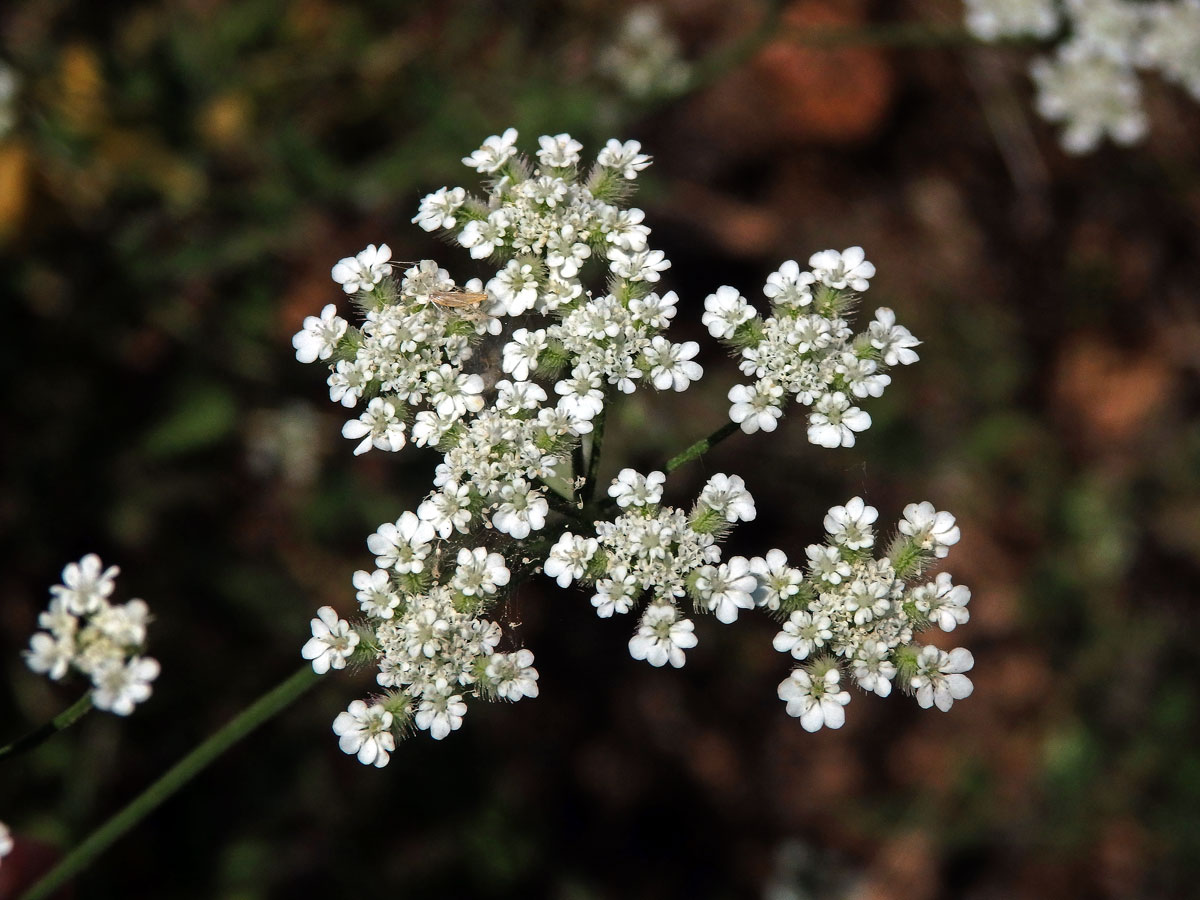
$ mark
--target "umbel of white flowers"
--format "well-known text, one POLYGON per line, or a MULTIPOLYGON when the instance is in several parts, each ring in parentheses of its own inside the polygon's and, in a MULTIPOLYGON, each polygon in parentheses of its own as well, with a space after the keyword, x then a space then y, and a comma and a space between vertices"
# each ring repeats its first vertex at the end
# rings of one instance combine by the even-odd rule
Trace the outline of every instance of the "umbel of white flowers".
POLYGON ((1071 154, 1095 151, 1106 136, 1121 146, 1135 143, 1147 135, 1148 121, 1142 102, 1138 71, 1155 72, 1200 100, 1200 0, 966 0, 966 26, 985 42, 1014 37, 1051 38, 1061 34, 1052 55, 1035 58, 1029 69, 1037 88, 1037 111, 1049 121, 1063 123, 1062 144, 1071 154))
POLYGON ((52 587, 49 607, 39 615, 39 626, 43 629, 32 636, 25 658, 32 670, 59 681, 73 669, 92 679, 92 705, 122 716, 131 714, 135 706, 150 697, 152 683, 160 672, 159 662, 143 654, 150 614, 147 604, 138 598, 121 605, 110 602, 119 568, 115 566, 104 568, 98 555, 88 554, 77 563, 68 563, 62 573, 62 584, 52 587))
MULTIPOLYGON (((304 652, 318 673, 373 659, 382 695, 354 702, 333 724, 343 750, 372 765, 385 766, 397 739, 416 726, 439 740, 461 726, 468 698, 515 700, 538 695, 537 673, 529 649, 500 649, 505 636, 488 612, 540 565, 564 588, 574 580, 594 586, 593 604, 603 617, 645 605, 629 648, 633 657, 680 667, 697 638, 681 604, 732 623, 760 588, 753 561, 737 556, 723 563, 718 542, 735 522, 754 518, 754 503, 740 476, 714 475, 690 511, 659 506, 665 475, 622 471, 604 502, 593 500, 596 447, 608 404, 646 383, 658 390, 682 391, 703 375, 695 342, 673 343, 663 335, 678 311, 676 294, 657 290, 670 261, 651 245, 643 211, 623 205, 649 160, 636 142, 609 141, 588 167, 570 135, 542 136, 534 159, 518 154, 515 129, 490 137, 463 162, 488 178, 484 198, 446 186, 424 198, 413 221, 426 231, 439 231, 494 268, 492 276, 459 285, 432 260, 394 265, 387 244, 374 245, 335 264, 331 273, 365 317, 355 328, 330 304, 292 339, 299 361, 327 363, 331 400, 363 411, 342 428, 358 453, 401 450, 409 441, 441 452, 431 491, 416 508, 381 526, 367 541, 377 566, 352 577, 364 621, 353 626, 328 606, 320 609, 304 652), (513 318, 496 373, 475 357, 484 336, 504 334, 513 318)), ((875 272, 860 247, 814 254, 806 271, 789 261, 766 281, 771 315, 760 319, 733 288, 721 288, 705 302, 704 324, 743 355, 742 371, 756 378, 753 387, 734 387, 730 415, 747 433, 773 430, 787 393, 809 407, 809 439, 822 447, 849 446, 871 418, 854 404, 883 392, 889 366, 914 362, 916 339, 882 308, 865 333, 855 336, 844 318, 875 272)))

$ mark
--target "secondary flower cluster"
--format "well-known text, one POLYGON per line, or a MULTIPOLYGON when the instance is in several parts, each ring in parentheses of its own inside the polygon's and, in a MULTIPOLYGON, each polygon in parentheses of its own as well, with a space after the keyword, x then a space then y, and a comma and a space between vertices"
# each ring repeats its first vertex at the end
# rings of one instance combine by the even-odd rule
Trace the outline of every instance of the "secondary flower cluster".
POLYGON ((708 482, 690 512, 660 505, 665 475, 658 471, 643 475, 627 468, 613 481, 608 494, 624 512, 611 521, 595 521, 595 537, 563 533, 551 551, 543 570, 563 588, 575 581, 595 586, 592 603, 601 618, 630 612, 645 594, 651 595, 629 648, 634 659, 644 659, 656 666, 684 666, 684 651, 696 645, 692 621, 682 616, 677 604, 688 596, 696 609, 714 613, 723 624, 735 622, 739 610, 753 608, 752 594, 757 583, 745 558, 736 556, 723 565, 718 540, 735 522, 755 519, 754 501, 740 477, 716 474, 708 482))
POLYGON ((921 575, 932 562, 945 557, 960 535, 952 514, 936 511, 929 502, 908 504, 886 556, 874 558, 876 510, 857 496, 844 505, 831 508, 824 521, 828 542, 806 547, 807 572, 788 566, 786 555, 778 549, 750 562, 758 578, 757 602, 781 616, 783 624, 773 643, 776 650, 806 662, 779 685, 778 694, 807 731, 841 727, 850 694, 841 687, 845 675, 864 690, 886 698, 895 683, 916 697, 919 706, 949 710, 953 702, 969 696, 973 685, 964 673, 974 666, 971 652, 961 648, 948 652, 914 643, 914 635, 934 625, 947 632, 968 621, 970 591, 941 572, 931 581, 921 575))
POLYGON ((32 636, 25 658, 32 671, 47 674, 52 680, 61 680, 72 668, 90 678, 93 684, 92 703, 98 708, 125 716, 151 695, 151 684, 160 672, 159 662, 142 654, 150 615, 147 604, 138 598, 121 605, 109 602, 119 570, 116 566, 104 568, 98 555, 89 554, 77 563, 68 563, 62 573, 62 584, 50 588, 52 597, 48 607, 38 618, 41 630, 32 636))
POLYGON ((1049 121, 1064 123, 1062 145, 1071 153, 1086 153, 1096 149, 1106 136, 1124 146, 1142 140, 1148 129, 1137 71, 1157 71, 1165 80, 1180 85, 1200 101, 1200 0, 1156 0, 1150 3, 1133 0, 966 0, 966 24, 982 40, 1029 36, 1046 39, 1064 33, 1052 56, 1035 59, 1030 70, 1038 90, 1037 109, 1049 121))
POLYGON ((810 442, 826 447, 854 446, 856 433, 870 427, 871 417, 856 404, 864 398, 881 396, 891 377, 884 371, 893 365, 917 362, 917 341, 905 327, 896 324, 893 311, 880 307, 866 332, 855 335, 845 318, 876 271, 859 246, 840 251, 828 250, 814 254, 809 261, 810 270, 801 270, 796 261, 788 261, 768 277, 763 293, 771 301, 771 314, 764 320, 734 287, 724 286, 706 298, 703 322, 713 336, 741 351, 740 371, 757 380, 751 385, 737 385, 729 391, 730 417, 746 433, 775 430, 788 394, 810 409, 808 435, 810 442))
POLYGON ((630 8, 622 20, 619 31, 612 42, 601 51, 598 60, 598 70, 618 85, 625 94, 637 100, 677 94, 687 86, 690 75, 690 66, 683 58, 679 41, 664 23, 662 11, 656 4, 644 3, 630 8))
POLYGON ((440 740, 462 725, 467 695, 514 701, 539 694, 531 651, 496 652, 502 636, 501 626, 482 617, 511 576, 502 556, 483 547, 461 547, 454 556, 435 538, 433 528, 408 511, 395 523, 386 523, 368 540, 380 569, 356 572, 353 579, 365 623, 358 631, 329 607, 322 607, 311 623, 312 637, 301 651, 318 674, 345 667, 360 646, 378 663, 377 681, 387 692, 371 702, 356 700, 333 723, 343 751, 356 754, 363 764, 386 765, 397 735, 413 724, 440 740))

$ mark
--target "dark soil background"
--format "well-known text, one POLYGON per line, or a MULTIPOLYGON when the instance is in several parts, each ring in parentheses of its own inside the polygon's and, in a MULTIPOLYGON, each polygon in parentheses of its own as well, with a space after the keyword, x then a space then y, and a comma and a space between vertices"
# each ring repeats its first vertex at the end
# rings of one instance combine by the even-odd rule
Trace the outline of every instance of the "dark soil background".
MULTIPOLYGON (((713 471, 740 472, 758 500, 759 519, 733 533, 729 552, 798 554, 820 536, 823 511, 860 493, 894 523, 906 502, 925 499, 958 515, 963 535, 946 568, 973 590, 971 623, 948 637, 976 653, 975 695, 946 714, 856 693, 843 730, 807 735, 774 695, 790 661, 771 650, 772 623, 758 615, 727 628, 705 618, 685 669, 662 671, 628 658, 629 619, 597 620, 586 597, 534 579, 505 614, 537 656, 542 696, 513 706, 472 705, 462 730, 438 744, 423 736, 401 745, 386 770, 366 769, 338 750, 329 722, 373 684, 369 673, 331 675, 297 706, 240 745, 121 841, 74 885, 74 898, 522 897, 903 900, 1186 897, 1200 872, 1200 683, 1196 629, 1200 555, 1200 176, 1200 107, 1155 81, 1147 84, 1153 131, 1146 145, 1071 159, 1031 110, 1026 47, 986 48, 948 39, 929 46, 804 46, 819 29, 959 21, 957 0, 801 0, 785 10, 791 30, 682 98, 634 104, 593 72, 620 10, 603 0, 421 4, 195 0, 108 5, 35 0, 0 8, 0 54, 22 73, 18 128, 0 142, 3 427, 0 431, 0 739, 49 719, 78 695, 28 672, 19 656, 63 564, 93 550, 124 569, 117 594, 145 597, 155 613, 150 650, 164 665, 153 699, 127 720, 96 713, 29 756, 0 765, 0 813, 19 841, 0 871, 0 896, 9 896, 248 702, 298 668, 309 617, 324 603, 352 612, 351 572, 371 564, 364 537, 426 493, 435 458, 417 449, 353 458, 318 370, 295 362, 289 339, 304 317, 343 297, 327 273, 337 258, 385 240, 400 260, 432 254, 462 277, 485 270, 408 223, 422 195, 445 184, 476 184, 458 159, 511 124, 531 152, 540 133, 572 132, 593 155, 607 137, 637 138, 656 159, 638 195, 682 302, 673 338, 701 340, 707 380, 684 395, 637 394, 612 423, 604 471, 654 466, 724 421, 736 369, 699 325, 703 296, 727 283, 753 298, 779 261, 860 243, 879 269, 865 303, 889 306, 923 340, 921 364, 899 371, 855 448, 829 451, 807 444, 802 414, 790 414, 775 435, 736 436, 671 479, 668 497, 686 504, 713 471)), ((690 59, 712 61, 751 31, 763 12, 754 0, 674 0, 661 7, 690 59)))

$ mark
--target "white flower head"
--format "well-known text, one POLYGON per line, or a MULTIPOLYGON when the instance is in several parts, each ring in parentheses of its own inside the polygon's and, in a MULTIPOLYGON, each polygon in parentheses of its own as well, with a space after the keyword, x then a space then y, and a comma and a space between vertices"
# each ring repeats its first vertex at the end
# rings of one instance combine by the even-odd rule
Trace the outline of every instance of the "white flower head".
POLYGON ((335 610, 328 606, 322 606, 317 613, 317 617, 311 620, 312 638, 302 647, 302 656, 311 661, 314 672, 318 674, 324 674, 331 668, 337 670, 345 668, 347 661, 359 642, 359 636, 351 627, 347 621, 339 618, 335 610))
POLYGON ((367 615, 375 618, 390 619, 401 602, 401 597, 393 590, 391 578, 388 572, 380 568, 372 572, 362 570, 354 572, 352 582, 357 592, 356 597, 363 612, 367 615))
POLYGON ((647 168, 651 163, 651 157, 641 153, 641 144, 637 141, 631 140, 623 143, 616 139, 609 139, 605 146, 598 155, 597 161, 601 166, 621 171, 624 178, 628 180, 634 180, 639 173, 647 168))
POLYGON ((537 669, 533 668, 534 654, 527 649, 520 649, 514 653, 504 654, 493 654, 488 663, 485 672, 488 679, 492 684, 498 696, 514 703, 525 697, 536 698, 539 694, 537 669))
POLYGON ((860 688, 866 691, 872 692, 881 697, 887 697, 891 694, 892 681, 897 673, 897 667, 888 657, 888 648, 884 644, 872 639, 867 639, 860 645, 856 654, 851 663, 853 674, 860 688))
POLYGON ((579 152, 583 145, 568 134, 563 133, 555 136, 542 136, 538 138, 540 147, 536 155, 542 166, 549 168, 565 168, 576 165, 580 158, 579 152))
POLYGON ((811 287, 817 278, 810 272, 801 270, 797 262, 792 259, 783 263, 777 271, 770 274, 763 289, 764 295, 774 303, 794 309, 798 309, 811 305, 813 297, 811 287))
POLYGON ((405 432, 406 424, 399 416, 393 403, 380 397, 371 398, 366 410, 358 418, 347 421, 342 428, 342 435, 348 439, 361 441, 354 450, 354 455, 361 455, 374 448, 395 452, 403 448, 406 442, 405 432))
POLYGON ((341 285, 346 294, 371 291, 391 270, 390 261, 391 251, 387 244, 376 245, 372 244, 355 256, 341 259, 331 270, 331 278, 341 285))
POLYGON ((493 174, 499 171, 509 159, 516 155, 515 145, 518 135, 516 128, 508 128, 501 136, 493 135, 487 138, 479 149, 475 151, 468 157, 461 159, 464 165, 474 169, 482 174, 493 174))
POLYGON ((753 594, 759 586, 756 577, 750 570, 750 563, 745 557, 735 556, 726 564, 703 566, 696 581, 696 591, 701 603, 714 614, 719 621, 727 625, 737 620, 739 609, 752 609, 755 605, 753 594))
POLYGON ((292 337, 292 345, 296 351, 296 359, 303 363, 311 363, 317 360, 325 360, 330 358, 338 343, 347 331, 348 323, 336 314, 335 304, 327 304, 322 311, 320 317, 309 316, 304 319, 303 328, 292 337))
POLYGON ((833 542, 850 550, 859 550, 874 546, 874 533, 871 526, 878 519, 878 511, 864 502, 861 497, 854 497, 843 506, 832 507, 824 519, 824 527, 833 542))
POLYGON ((68 563, 62 572, 62 584, 51 587, 51 595, 60 599, 66 612, 78 615, 91 613, 101 608, 115 588, 115 579, 121 570, 116 565, 105 568, 97 554, 88 554, 77 563, 68 563))
POLYGON ((685 650, 695 647, 697 642, 692 621, 685 618, 680 619, 673 605, 656 603, 648 606, 643 614, 638 632, 629 640, 629 648, 632 659, 645 660, 655 667, 661 667, 668 663, 675 668, 681 668, 685 663, 685 650))
POLYGON ((467 709, 461 695, 453 692, 453 687, 444 678, 438 680, 424 691, 414 721, 418 728, 429 731, 431 737, 436 740, 442 740, 452 732, 460 728, 467 709))
POLYGON ((588 566, 598 549, 599 545, 596 539, 573 535, 568 532, 562 535, 552 548, 543 568, 544 574, 555 579, 560 587, 568 587, 572 581, 583 578, 588 566))
POLYGON ((666 477, 662 471, 653 471, 644 476, 631 468, 626 468, 621 471, 608 489, 608 495, 614 499, 620 508, 654 506, 660 502, 666 477))
POLYGON ((132 657, 128 661, 118 658, 109 659, 97 666, 92 673, 93 684, 92 701, 97 708, 123 716, 131 715, 136 704, 143 702, 151 696, 152 691, 150 686, 160 673, 160 665, 155 659, 148 657, 132 657))
POLYGON ((753 386, 737 385, 730 389, 727 396, 732 404, 729 413, 730 420, 739 425, 742 431, 748 435, 760 431, 774 432, 782 415, 782 398, 784 392, 782 386, 768 381, 760 381, 753 386))
POLYGON ((866 259, 864 249, 855 245, 840 252, 833 250, 826 250, 814 254, 808 259, 815 278, 826 286, 836 289, 849 289, 860 292, 868 290, 869 280, 876 272, 875 266, 866 259))
POLYGON ((705 312, 702 316, 702 324, 706 326, 713 337, 724 340, 731 339, 739 326, 755 317, 755 311, 744 297, 732 286, 722 286, 714 293, 705 298, 705 312))
POLYGON ((828 448, 851 447, 855 445, 855 433, 864 431, 870 427, 872 421, 869 414, 856 406, 852 406, 849 398, 840 390, 820 397, 809 417, 808 438, 811 443, 828 448))
POLYGON ((780 699, 785 701, 788 715, 800 718, 802 727, 809 732, 817 732, 821 727, 840 728, 845 722, 844 708, 850 701, 851 695, 840 687, 840 672, 835 668, 830 668, 821 679, 813 679, 805 669, 796 669, 778 686, 777 693, 780 699))
POLYGON ((833 638, 832 621, 828 616, 820 614, 814 615, 805 611, 799 610, 793 612, 773 640, 773 648, 782 653, 790 653, 795 659, 806 659, 814 650, 822 647, 833 638))
POLYGON ((499 553, 491 552, 482 547, 470 549, 464 547, 459 550, 457 558, 457 567, 452 583, 454 587, 466 596, 481 596, 493 594, 498 587, 508 584, 510 577, 510 571, 505 565, 504 559, 499 553))
POLYGON ((718 473, 710 478, 701 493, 699 501, 723 516, 727 522, 752 521, 757 517, 754 501, 741 476, 718 473))
POLYGON ((918 543, 924 550, 932 551, 938 559, 948 556, 949 548, 960 540, 960 530, 955 523, 955 517, 948 512, 936 511, 932 504, 927 501, 909 504, 903 510, 903 519, 898 526, 898 530, 918 543))
POLYGON ((399 574, 424 571, 424 561, 429 555, 434 534, 434 525, 418 518, 416 514, 406 510, 394 523, 383 523, 367 540, 368 549, 376 555, 376 565, 384 569, 392 568, 399 574))
POLYGON ((759 583, 753 595, 756 604, 771 610, 779 609, 782 602, 796 595, 804 578, 801 571, 788 565, 786 555, 781 549, 771 549, 765 557, 755 557, 750 560, 750 569, 759 583))
POLYGON ((394 716, 379 703, 369 706, 363 700, 354 700, 347 709, 336 717, 333 724, 333 732, 339 736, 339 747, 344 753, 356 755, 360 763, 380 767, 387 765, 390 752, 395 751, 395 739, 390 730, 394 716))
POLYGON ((973 655, 965 648, 956 648, 948 653, 928 644, 922 648, 917 663, 917 671, 910 682, 919 705, 924 709, 936 705, 942 712, 949 711, 955 701, 969 697, 973 691, 973 683, 964 673, 972 669, 974 662, 973 655))
POLYGON ((452 228, 457 224, 456 214, 465 201, 466 193, 460 186, 450 189, 443 187, 421 199, 418 214, 410 220, 428 232, 452 228))

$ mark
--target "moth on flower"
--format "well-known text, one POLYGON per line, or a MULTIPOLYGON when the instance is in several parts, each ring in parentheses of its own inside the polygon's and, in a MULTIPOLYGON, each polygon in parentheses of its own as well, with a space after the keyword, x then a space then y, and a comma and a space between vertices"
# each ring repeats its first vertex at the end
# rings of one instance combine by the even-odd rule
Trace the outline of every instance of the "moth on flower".
POLYGON ((474 309, 487 300, 488 296, 485 292, 475 291, 470 291, 454 288, 455 289, 431 291, 429 295, 431 302, 444 309, 474 309))

